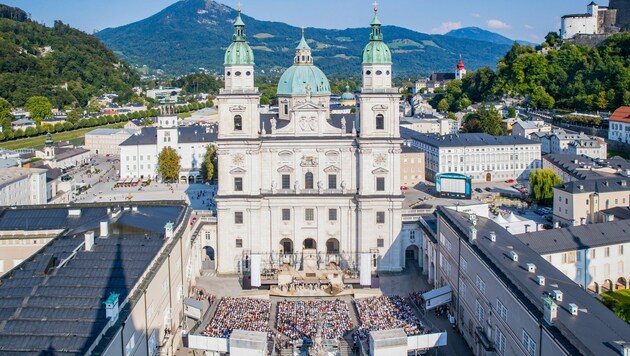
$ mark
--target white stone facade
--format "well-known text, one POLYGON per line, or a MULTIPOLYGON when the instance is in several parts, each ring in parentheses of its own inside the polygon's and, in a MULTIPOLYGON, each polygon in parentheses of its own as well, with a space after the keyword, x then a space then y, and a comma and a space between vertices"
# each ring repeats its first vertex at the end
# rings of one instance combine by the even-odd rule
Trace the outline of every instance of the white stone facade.
POLYGON ((10 206, 29 205, 46 204, 47 200, 46 175, 46 169, 26 168, 20 168, 14 167, 4 169, 0 178, 0 206, 10 206))
POLYGON ((628 144, 630 143, 630 122, 626 122, 620 121, 616 122, 610 121, 609 128, 608 139, 612 141, 625 143, 628 144))

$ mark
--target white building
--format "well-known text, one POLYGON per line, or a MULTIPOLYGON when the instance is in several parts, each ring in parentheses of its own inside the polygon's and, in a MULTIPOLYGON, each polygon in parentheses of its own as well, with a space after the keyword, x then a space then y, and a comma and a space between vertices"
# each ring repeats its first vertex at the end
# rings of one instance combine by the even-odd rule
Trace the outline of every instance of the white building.
POLYGON ((593 136, 589 136, 582 133, 562 133, 558 132, 546 135, 542 137, 539 136, 542 144, 543 153, 559 153, 583 155, 593 158, 607 159, 607 145, 604 139, 593 136))
POLYGON ((434 134, 440 135, 457 134, 459 131, 459 125, 457 120, 441 118, 426 118, 424 114, 419 117, 403 117, 400 123, 401 127, 405 127, 419 133, 434 134))
POLYGON ((138 131, 137 129, 109 129, 99 128, 85 134, 85 143, 84 147, 97 155, 120 155, 120 144, 122 143, 138 131))
POLYGON ((46 177, 46 169, 12 167, 3 169, 0 178, 0 206, 34 205, 39 204, 46 204, 47 200, 46 177))
POLYGON ((164 148, 169 147, 175 149, 181 158, 180 163, 181 168, 179 181, 184 183, 189 182, 203 182, 200 170, 208 145, 215 144, 217 135, 216 126, 201 126, 179 127, 177 116, 158 116, 158 127, 147 127, 136 133, 120 144, 120 180, 137 179, 141 180, 158 179, 158 156, 164 148))
POLYGON ((608 140, 626 143, 630 143, 630 106, 620 106, 611 116, 609 120, 609 127, 608 140))
POLYGON ((615 24, 616 20, 617 10, 609 9, 606 7, 597 5, 595 2, 591 2, 587 7, 587 13, 583 14, 574 14, 562 16, 561 23, 560 35, 562 39, 570 39, 579 34, 590 35, 608 33, 615 24))
POLYGON ((473 182, 484 182, 501 181, 511 179, 527 179, 531 170, 542 168, 540 143, 522 137, 508 136, 493 136, 483 133, 476 133, 440 136, 420 134, 405 128, 401 128, 401 134, 412 146, 425 152, 425 158, 426 180, 434 181, 437 173, 457 173, 471 176, 473 182))
POLYGON ((43 150, 39 150, 35 151, 36 157, 41 158, 42 163, 52 168, 57 168, 61 169, 74 167, 78 167, 84 165, 89 164, 92 155, 90 151, 81 147, 74 146, 68 142, 54 142, 50 133, 47 136, 43 150))
POLYGON ((232 273, 247 270, 251 254, 298 259, 292 265, 298 269, 313 256, 317 256, 317 268, 332 261, 343 266, 356 264, 359 257, 369 254, 371 270, 400 271, 404 267, 405 247, 400 236, 402 225, 401 211, 403 199, 400 189, 400 172, 399 97, 398 90, 392 87, 392 63, 390 50, 383 41, 380 22, 374 17, 370 39, 364 51, 362 70, 363 87, 359 96, 360 111, 358 115, 334 115, 330 113, 330 85, 324 73, 313 64, 311 50, 303 36, 296 49, 293 64, 282 76, 278 84, 279 114, 259 114, 260 92, 254 86, 254 62, 252 50, 245 41, 244 26, 239 14, 232 43, 225 53, 225 86, 217 97, 219 111, 218 164, 219 183, 217 197, 218 229, 217 264, 219 273, 232 273))
POLYGON ((539 254, 577 284, 596 293, 628 288, 628 279, 630 275, 630 233, 630 220, 624 220, 571 228, 554 229, 518 235, 518 238, 539 254))
POLYGON ((512 136, 518 136, 527 138, 532 140, 532 133, 551 133, 552 129, 551 125, 547 124, 543 121, 520 121, 520 120, 513 124, 512 125, 512 136))

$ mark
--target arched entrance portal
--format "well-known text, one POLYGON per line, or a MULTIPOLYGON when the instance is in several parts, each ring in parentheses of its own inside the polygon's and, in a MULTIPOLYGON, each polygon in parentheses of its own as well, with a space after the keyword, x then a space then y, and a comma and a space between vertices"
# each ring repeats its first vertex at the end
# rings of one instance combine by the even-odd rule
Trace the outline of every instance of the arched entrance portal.
POLYGON ((215 268, 215 251, 213 247, 209 246, 204 246, 203 249, 204 253, 202 255, 202 268, 206 270, 214 270, 215 268))
POLYGON ((405 253, 405 265, 406 267, 411 266, 418 266, 418 262, 420 254, 420 253, 419 249, 417 245, 411 245, 406 248, 405 253))
POLYGON ((599 285, 597 282, 593 282, 587 287, 588 291, 599 294, 600 290, 599 285))
POLYGON ((304 240, 303 247, 303 249, 316 249, 317 247, 316 242, 315 240, 311 238, 306 238, 308 239, 304 240))
POLYGON ((613 291, 613 284, 611 280, 609 279, 608 279, 604 281, 604 283, 601 288, 602 290, 600 291, 604 292, 613 291))
POLYGON ((491 173, 487 173, 486 176, 486 182, 490 182, 492 181, 492 177, 491 173))
POLYGON ((627 282, 625 278, 623 277, 619 277, 617 281, 615 286, 615 290, 626 289, 627 287, 627 282))
POLYGON ((279 250, 280 254, 292 254, 293 252, 293 243, 291 239, 285 238, 280 241, 280 246, 279 250))
POLYGON ((326 243, 326 253, 329 254, 338 254, 339 252, 339 241, 335 238, 330 238, 326 243))

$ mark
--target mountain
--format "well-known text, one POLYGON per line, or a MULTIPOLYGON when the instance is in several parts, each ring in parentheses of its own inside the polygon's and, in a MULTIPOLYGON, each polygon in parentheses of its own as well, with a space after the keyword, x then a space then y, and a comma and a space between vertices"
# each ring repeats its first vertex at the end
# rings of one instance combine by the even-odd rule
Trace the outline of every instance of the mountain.
POLYGON ((72 28, 58 21, 50 28, 29 20, 25 11, 0 4, 0 97, 7 99, 13 106, 22 106, 31 96, 46 96, 56 108, 75 104, 86 105, 91 96, 96 95, 102 90, 115 90, 123 97, 132 95, 132 85, 138 82, 139 78, 130 66, 123 62, 98 39, 81 31, 72 28))
POLYGON ((489 42, 501 45, 507 45, 511 46, 515 42, 524 45, 536 45, 530 42, 519 40, 513 40, 499 34, 476 27, 466 27, 452 30, 445 34, 445 36, 462 39, 466 39, 489 42))
MULTIPOLYGON (((224 51, 230 43, 233 32, 232 24, 237 14, 235 10, 212 0, 181 0, 160 12, 141 21, 120 27, 104 29, 95 35, 124 60, 139 66, 146 65, 152 69, 159 69, 171 74, 183 74, 203 68, 216 73, 222 73, 224 51)), ((429 35, 394 26, 384 26, 382 31, 394 57, 394 72, 399 76, 415 77, 433 72, 453 72, 461 53, 468 69, 474 69, 483 66, 495 66, 499 58, 509 50, 510 45, 439 35, 429 35)), ((315 63, 329 75, 359 75, 362 51, 369 38, 370 29, 366 28, 355 28, 339 30, 307 28, 306 35, 315 57, 315 63)), ((254 51, 257 69, 277 75, 284 69, 292 65, 293 52, 300 39, 300 29, 283 23, 258 20, 243 14, 248 40, 254 51)), ((364 20, 369 25, 371 17, 364 20)))

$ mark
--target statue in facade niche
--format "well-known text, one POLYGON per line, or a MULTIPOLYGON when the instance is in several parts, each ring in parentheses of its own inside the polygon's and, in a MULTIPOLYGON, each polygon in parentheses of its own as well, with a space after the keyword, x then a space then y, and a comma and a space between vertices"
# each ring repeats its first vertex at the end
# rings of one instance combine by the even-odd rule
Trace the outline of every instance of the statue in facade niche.
POLYGON ((346 131, 346 118, 344 117, 341 118, 341 123, 342 133, 345 133, 346 131))

